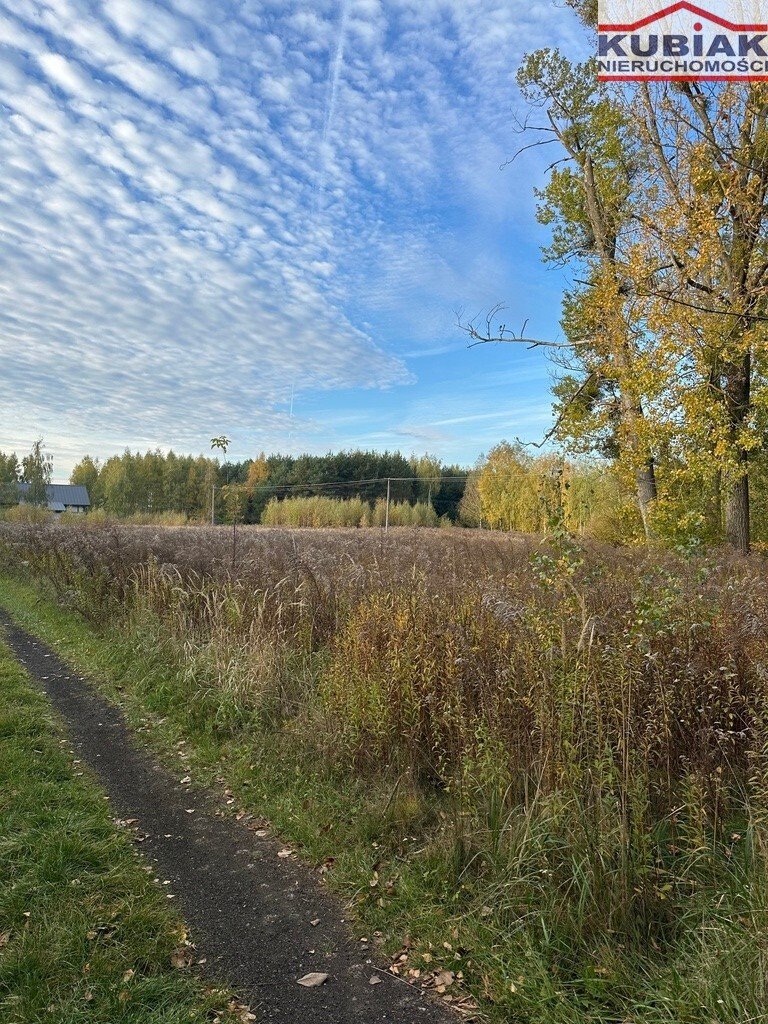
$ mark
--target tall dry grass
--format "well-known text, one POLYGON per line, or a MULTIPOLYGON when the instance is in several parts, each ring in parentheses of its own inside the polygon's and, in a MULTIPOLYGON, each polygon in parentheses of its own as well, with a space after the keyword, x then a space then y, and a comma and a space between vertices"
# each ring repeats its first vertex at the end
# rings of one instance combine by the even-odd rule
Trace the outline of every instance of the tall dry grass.
POLYGON ((522 1019, 572 1019, 599 1006, 598 1020, 737 1020, 734 1011, 765 1012, 768 938, 766 895, 768 832, 768 585, 763 562, 719 556, 685 561, 666 554, 578 546, 564 536, 545 545, 519 537, 423 530, 389 533, 244 529, 234 567, 226 530, 1 525, 0 548, 6 572, 25 565, 84 615, 127 633, 177 666, 184 698, 209 727, 232 732, 245 728, 282 738, 287 756, 312 757, 331 774, 392 780, 395 793, 443 807, 437 830, 448 887, 491 945, 507 952, 484 980, 490 999, 509 1000, 506 960, 523 958, 526 977, 537 979, 539 1003, 515 1003, 522 1019), (657 991, 638 1017, 637 980, 653 969, 657 991))

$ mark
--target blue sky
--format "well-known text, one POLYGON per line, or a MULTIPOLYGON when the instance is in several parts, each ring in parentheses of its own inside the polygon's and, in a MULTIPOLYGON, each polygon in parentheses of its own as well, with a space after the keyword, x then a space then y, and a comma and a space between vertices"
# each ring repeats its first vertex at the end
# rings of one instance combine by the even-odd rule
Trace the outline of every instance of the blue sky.
POLYGON ((554 44, 573 54, 583 46, 579 26, 563 5, 503 0, 201 0, 0 0, 0 449, 26 450, 37 435, 46 438, 61 479, 80 455, 152 447, 198 453, 213 434, 228 433, 234 458, 264 450, 323 451, 345 447, 399 448, 470 463, 501 438, 537 439, 550 424, 549 367, 543 354, 505 345, 469 350, 453 319, 459 306, 472 314, 504 300, 510 325, 528 319, 536 336, 556 337, 564 272, 541 265, 533 186, 541 181, 547 151, 532 151, 504 170, 500 166, 520 144, 513 118, 526 112, 513 82, 523 52, 554 44))

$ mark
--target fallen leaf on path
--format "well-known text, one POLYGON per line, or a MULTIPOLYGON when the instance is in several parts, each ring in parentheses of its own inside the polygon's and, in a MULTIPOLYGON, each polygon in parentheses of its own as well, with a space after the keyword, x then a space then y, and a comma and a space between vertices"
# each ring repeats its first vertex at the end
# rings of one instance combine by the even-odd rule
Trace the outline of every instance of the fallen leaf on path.
POLYGON ((287 858, 293 855, 293 849, 287 849, 287 848, 278 852, 277 856, 280 858, 287 858))
POLYGON ((305 987, 318 987, 324 984, 328 979, 328 974, 320 972, 312 972, 299 979, 297 983, 305 987))
POLYGON ((249 1007, 233 999, 228 1004, 228 1009, 231 1013, 235 1013, 242 1024, 246 1024, 257 1019, 256 1015, 251 1012, 249 1007))
POLYGON ((317 918, 312 920, 311 919, 310 924, 314 927, 315 927, 319 924, 321 919, 317 918))
POLYGON ((382 979, 375 975, 370 977, 369 981, 369 985, 376 985, 382 983, 382 979))

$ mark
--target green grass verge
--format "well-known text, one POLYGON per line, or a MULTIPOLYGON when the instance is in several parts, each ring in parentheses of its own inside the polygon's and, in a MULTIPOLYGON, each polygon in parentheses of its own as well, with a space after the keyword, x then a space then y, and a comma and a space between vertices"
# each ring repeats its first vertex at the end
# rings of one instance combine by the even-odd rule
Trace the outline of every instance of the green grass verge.
POLYGON ((177 1024, 229 1019, 226 992, 207 990, 195 975, 173 966, 172 958, 184 939, 184 925, 171 909, 163 892, 154 884, 126 834, 113 823, 108 806, 98 786, 72 763, 66 742, 46 703, 0 638, 0 1019, 6 1024, 97 1024, 177 1024))

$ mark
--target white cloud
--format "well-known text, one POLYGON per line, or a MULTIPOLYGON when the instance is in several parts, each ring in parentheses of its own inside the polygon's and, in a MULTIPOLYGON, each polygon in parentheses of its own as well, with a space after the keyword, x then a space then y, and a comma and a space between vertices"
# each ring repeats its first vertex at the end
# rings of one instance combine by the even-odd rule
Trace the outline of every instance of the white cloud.
POLYGON ((211 82, 215 82, 219 77, 219 62, 215 55, 205 48, 198 45, 193 45, 189 47, 172 47, 169 54, 171 61, 178 69, 191 76, 211 82))
POLYGON ((394 386, 412 379, 396 352, 442 344, 455 300, 506 282, 453 234, 456 226, 514 217, 523 190, 497 173, 514 140, 507 114, 517 100, 511 72, 523 49, 571 33, 562 11, 521 10, 501 0, 343 0, 318 0, 309 8, 296 0, 105 0, 0 0, 0 101, 9 113, 0 123, 0 259, 14 274, 0 283, 0 448, 27 423, 27 435, 66 436, 69 448, 99 436, 104 445, 144 441, 199 448, 199 438, 215 428, 247 435, 259 448, 283 430, 287 380, 300 392, 394 386))
POLYGON ((284 76, 279 78, 267 75, 262 81, 260 87, 260 92, 265 100, 275 102, 279 104, 286 104, 290 102, 292 98, 291 80, 284 76))
POLYGON ((59 54, 53 53, 45 53, 40 55, 38 59, 41 67, 50 81, 72 95, 89 99, 93 97, 94 91, 90 82, 77 66, 71 61, 59 54))

